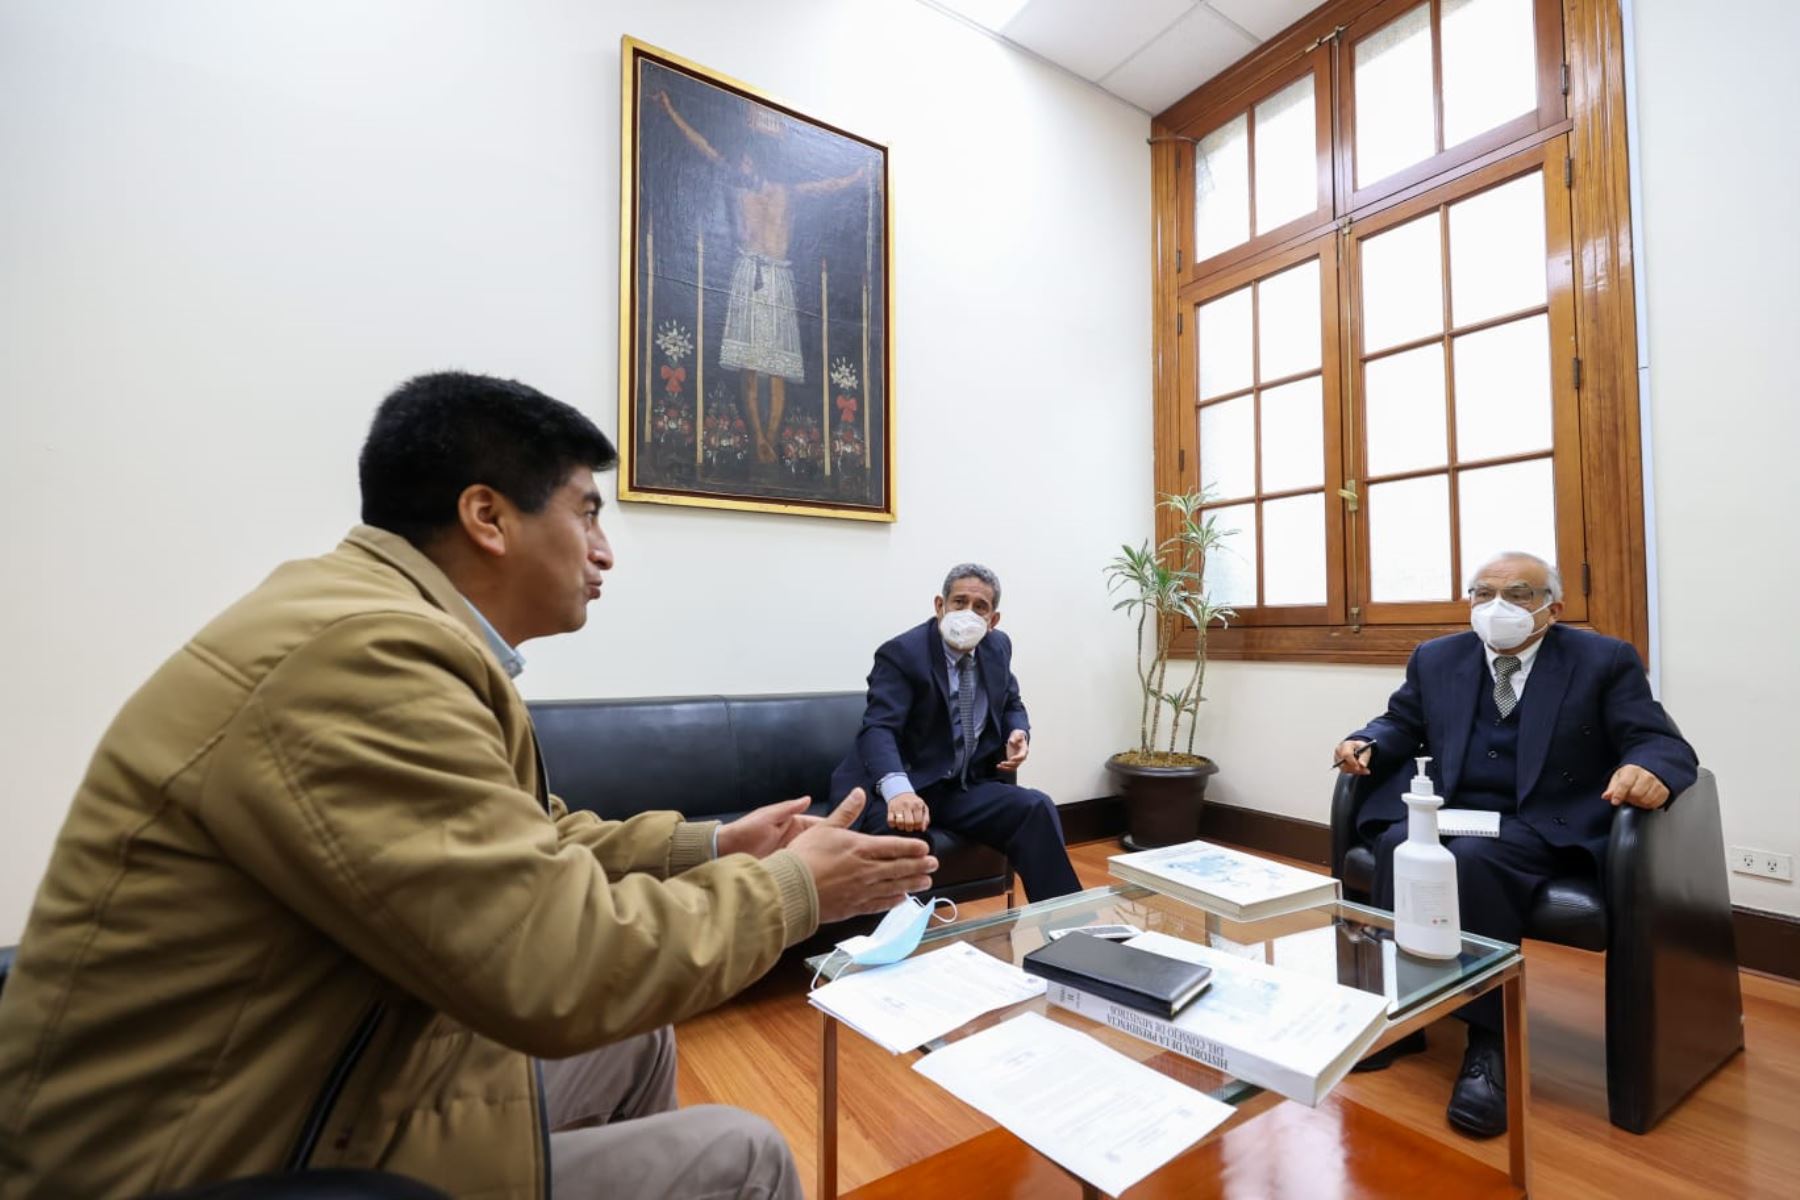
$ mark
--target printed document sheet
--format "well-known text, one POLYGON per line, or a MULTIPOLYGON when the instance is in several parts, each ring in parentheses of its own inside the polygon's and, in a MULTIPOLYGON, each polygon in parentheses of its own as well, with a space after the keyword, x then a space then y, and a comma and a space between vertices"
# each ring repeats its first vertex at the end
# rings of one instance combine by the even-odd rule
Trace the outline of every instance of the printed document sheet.
POLYGON ((964 943, 956 944, 894 964, 846 975, 809 993, 809 1002, 893 1053, 907 1051, 944 1036, 983 1014, 1043 994, 1044 981, 964 943))
POLYGON ((1107 1194, 1117 1196, 1174 1158, 1232 1115, 1232 1107, 1146 1067, 1087 1035, 1030 1011, 922 1057, 913 1068, 993 1119, 1048 1158, 1107 1194))

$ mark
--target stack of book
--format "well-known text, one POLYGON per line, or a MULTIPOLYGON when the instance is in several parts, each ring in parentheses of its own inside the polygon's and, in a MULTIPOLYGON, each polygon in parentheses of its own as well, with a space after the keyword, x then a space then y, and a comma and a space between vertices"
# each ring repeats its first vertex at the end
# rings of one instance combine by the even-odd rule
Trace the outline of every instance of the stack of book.
POLYGON ((1386 1025, 1388 998, 1278 968, 1152 931, 1126 942, 1124 946, 1211 969, 1209 986, 1170 1017, 1155 1015, 1065 980, 1049 980, 1046 995, 1051 1002, 1241 1079, 1313 1107, 1367 1051, 1386 1025))
POLYGON ((1110 857, 1108 870, 1115 877, 1185 901, 1210 912, 1245 921, 1294 912, 1338 899, 1340 883, 1330 876, 1293 867, 1202 841, 1195 841, 1173 846, 1110 857))

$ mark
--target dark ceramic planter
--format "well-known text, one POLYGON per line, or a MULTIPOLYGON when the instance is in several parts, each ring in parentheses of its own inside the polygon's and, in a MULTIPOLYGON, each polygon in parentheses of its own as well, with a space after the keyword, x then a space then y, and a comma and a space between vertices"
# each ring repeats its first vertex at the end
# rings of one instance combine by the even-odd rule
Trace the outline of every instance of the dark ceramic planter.
POLYGON ((1124 844, 1131 850, 1151 849, 1198 839, 1204 794, 1209 777, 1218 772, 1218 766, 1210 761, 1196 766, 1162 767, 1122 763, 1109 759, 1106 765, 1124 802, 1127 826, 1124 844))

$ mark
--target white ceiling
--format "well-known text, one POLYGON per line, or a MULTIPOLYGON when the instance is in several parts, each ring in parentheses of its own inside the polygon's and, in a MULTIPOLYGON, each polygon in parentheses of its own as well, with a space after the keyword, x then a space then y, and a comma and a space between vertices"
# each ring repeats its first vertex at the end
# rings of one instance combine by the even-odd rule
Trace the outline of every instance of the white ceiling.
POLYGON ((1321 0, 924 0, 1079 76, 1151 114, 1160 112, 1320 4, 1321 0))

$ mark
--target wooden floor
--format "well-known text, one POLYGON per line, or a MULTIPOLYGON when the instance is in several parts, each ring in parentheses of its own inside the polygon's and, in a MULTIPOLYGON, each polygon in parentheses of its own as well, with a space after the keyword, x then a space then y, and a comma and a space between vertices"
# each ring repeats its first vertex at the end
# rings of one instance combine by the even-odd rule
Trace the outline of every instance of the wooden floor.
MULTIPOLYGON (((1550 1198, 1785 1197, 1800 1195, 1800 986, 1744 972, 1747 1050, 1720 1069, 1649 1135, 1639 1137, 1615 1128, 1607 1121, 1604 1091, 1603 957, 1539 942, 1526 942, 1531 1064, 1533 1196, 1550 1198)), ((1246 1107, 1207 1152, 1220 1163, 1218 1195, 1264 1198, 1418 1195, 1418 1163, 1381 1162, 1379 1127, 1390 1120, 1454 1153, 1432 1157, 1433 1196, 1488 1195, 1494 1173, 1474 1164, 1505 1170, 1505 1139, 1475 1143, 1451 1130, 1442 1116, 1463 1047, 1462 1024, 1447 1020, 1430 1029, 1428 1053, 1400 1060, 1386 1072, 1349 1076, 1317 1111, 1266 1096, 1246 1107), (1451 1177, 1466 1162, 1467 1178, 1451 1177)), ((727 1103, 758 1112, 773 1121, 789 1140, 810 1192, 816 1178, 816 1076, 818 1016, 805 1002, 806 972, 790 962, 727 1006, 679 1027, 681 1102, 727 1103)), ((994 1124, 907 1069, 906 1063, 847 1031, 841 1040, 840 1186, 845 1192, 953 1148, 975 1156, 1004 1149, 1010 1140, 1003 1132, 977 1142, 994 1124)), ((996 1172, 967 1174, 958 1195, 1033 1196, 1058 1194, 1045 1183, 1056 1176, 996 1172)), ((1085 886, 1108 883, 1104 860, 1119 847, 1101 841, 1071 848, 1085 886)), ((998 909, 998 899, 965 906, 964 916, 998 909)), ((1421 1158, 1415 1147, 1386 1157, 1421 1158)))

